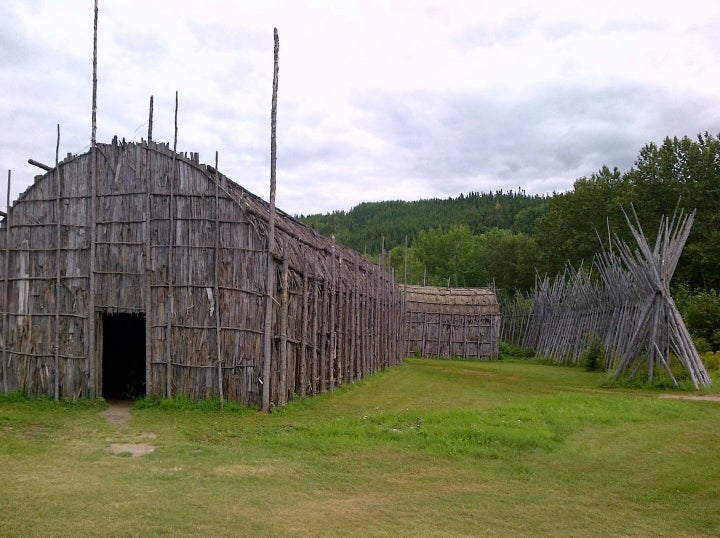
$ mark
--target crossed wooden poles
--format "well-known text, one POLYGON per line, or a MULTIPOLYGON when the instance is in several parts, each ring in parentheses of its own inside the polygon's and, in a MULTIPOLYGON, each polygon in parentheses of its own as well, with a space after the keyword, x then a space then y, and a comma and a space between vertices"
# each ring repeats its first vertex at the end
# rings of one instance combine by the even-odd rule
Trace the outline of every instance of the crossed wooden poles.
POLYGON ((657 368, 665 369, 674 383, 678 384, 669 363, 673 355, 688 372, 695 389, 711 384, 711 380, 670 293, 669 285, 692 226, 695 213, 687 214, 676 211, 672 218, 662 217, 654 245, 650 247, 633 207, 632 214, 634 221, 625 213, 626 221, 638 247, 634 251, 616 235, 593 261, 600 278, 595 280, 582 266, 577 270, 569 267, 551 283, 547 277, 538 281, 530 300, 533 309, 528 312, 528 299, 519 297, 507 307, 503 328, 503 337, 514 343, 528 347, 558 362, 577 363, 593 339, 601 339, 605 352, 605 367, 609 370, 615 369, 614 380, 624 375, 636 376, 643 366, 651 382, 657 368))

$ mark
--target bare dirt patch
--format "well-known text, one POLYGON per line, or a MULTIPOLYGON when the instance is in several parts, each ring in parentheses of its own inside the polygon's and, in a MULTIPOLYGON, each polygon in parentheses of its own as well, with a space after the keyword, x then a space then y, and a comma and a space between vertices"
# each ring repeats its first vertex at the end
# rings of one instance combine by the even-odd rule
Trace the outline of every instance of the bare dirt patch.
POLYGON ((670 394, 665 395, 661 395, 659 398, 670 399, 694 400, 699 401, 711 401, 720 403, 720 394, 706 395, 690 395, 670 394))
MULTIPOLYGON (((118 428, 125 429, 129 427, 131 416, 130 409, 134 403, 127 401, 110 401, 107 408, 99 413, 110 425, 118 428)), ((113 454, 119 456, 126 456, 137 457, 144 456, 153 452, 157 448, 153 445, 145 443, 110 443, 110 449, 113 454)), ((139 438, 146 439, 155 439, 156 435, 152 433, 142 433, 139 438)))
POLYGON ((155 446, 143 443, 112 443, 110 446, 111 452, 115 455, 128 455, 135 457, 143 456, 151 453, 155 450, 155 446))
POLYGON ((106 410, 100 411, 100 415, 107 420, 109 424, 116 427, 125 428, 129 426, 131 416, 130 411, 133 403, 129 401, 110 401, 106 410))

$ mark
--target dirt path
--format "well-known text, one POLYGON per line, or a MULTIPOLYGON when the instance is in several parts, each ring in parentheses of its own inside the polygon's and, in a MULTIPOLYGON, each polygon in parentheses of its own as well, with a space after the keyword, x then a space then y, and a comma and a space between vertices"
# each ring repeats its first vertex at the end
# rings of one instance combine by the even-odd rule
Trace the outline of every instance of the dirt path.
POLYGON ((720 402, 720 395, 716 394, 710 395, 687 395, 674 394, 670 395, 661 395, 660 398, 671 399, 695 400, 702 401, 707 401, 720 402))
POLYGON ((101 412, 100 415, 107 420, 110 425, 121 428, 125 428, 129 426, 130 419, 131 417, 130 410, 133 404, 131 401, 108 401, 108 408, 101 412))
MULTIPOLYGON (((132 407, 133 403, 129 401, 110 401, 107 408, 99 414, 106 419, 109 424, 117 428, 124 429, 129 427, 131 416, 130 410, 132 407)), ((146 455, 151 453, 157 448, 153 445, 145 443, 110 443, 110 451, 115 455, 137 457, 146 455)), ((155 438, 155 434, 142 434, 141 437, 155 438)))

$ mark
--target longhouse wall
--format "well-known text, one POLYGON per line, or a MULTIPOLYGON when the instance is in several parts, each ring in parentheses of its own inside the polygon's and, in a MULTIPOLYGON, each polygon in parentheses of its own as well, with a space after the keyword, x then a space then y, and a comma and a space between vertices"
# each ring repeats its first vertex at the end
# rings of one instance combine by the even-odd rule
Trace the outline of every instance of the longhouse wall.
MULTIPOLYGON (((103 316, 122 313, 144 315, 146 394, 153 396, 223 397, 250 405, 260 404, 262 384, 268 205, 211 168, 156 143, 115 143, 97 145, 95 183, 91 166, 92 153, 68 157, 58 168, 38 178, 10 209, 0 233, 0 291, 5 298, 0 348, 4 389, 67 398, 99 396, 103 378, 103 316)), ((280 406, 294 395, 318 394, 401 361, 402 297, 389 275, 354 252, 333 243, 280 211, 272 250, 274 307, 272 332, 271 400, 280 406)))

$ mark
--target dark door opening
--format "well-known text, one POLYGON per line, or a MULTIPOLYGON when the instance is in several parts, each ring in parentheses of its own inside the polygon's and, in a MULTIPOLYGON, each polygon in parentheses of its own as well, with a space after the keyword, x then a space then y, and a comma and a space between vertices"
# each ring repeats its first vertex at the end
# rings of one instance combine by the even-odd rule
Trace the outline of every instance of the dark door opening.
POLYGON ((102 396, 106 399, 134 399, 146 395, 146 387, 145 314, 114 313, 102 315, 102 336, 103 340, 102 357, 102 396))

